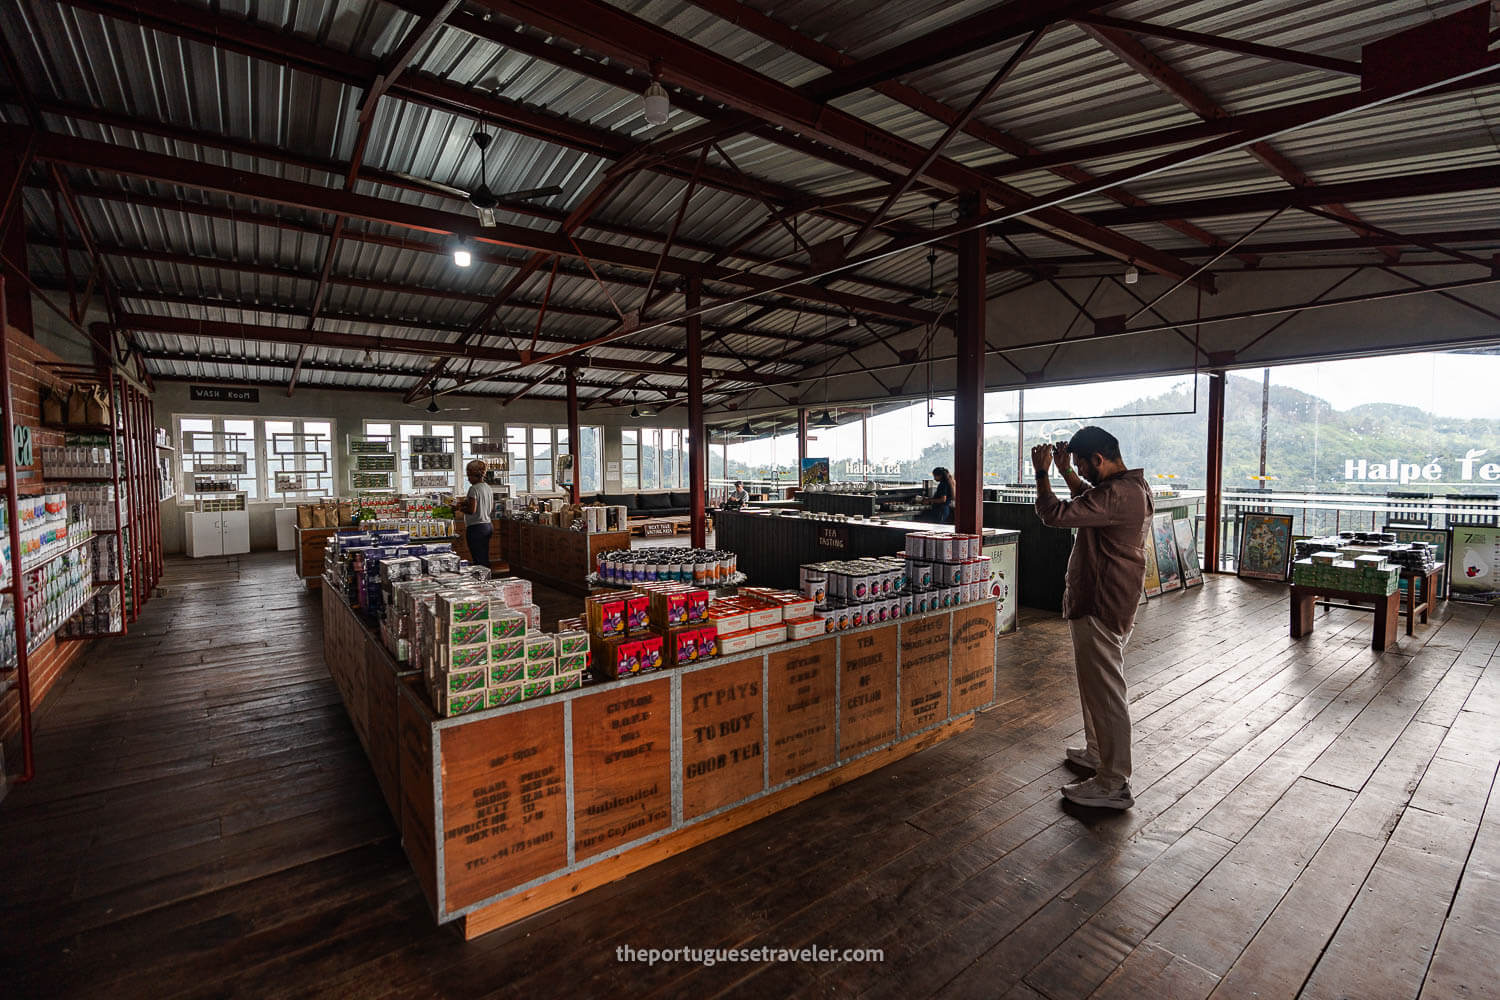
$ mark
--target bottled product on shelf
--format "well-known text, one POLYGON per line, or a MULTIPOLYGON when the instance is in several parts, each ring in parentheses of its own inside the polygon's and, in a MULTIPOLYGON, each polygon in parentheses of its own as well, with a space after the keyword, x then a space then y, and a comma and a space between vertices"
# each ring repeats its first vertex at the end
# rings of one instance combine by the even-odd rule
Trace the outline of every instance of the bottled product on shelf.
POLYGON ((98 589, 73 617, 67 620, 58 633, 59 637, 69 639, 87 638, 110 633, 119 633, 124 629, 121 589, 117 584, 98 589))
POLYGON ((613 550, 600 553, 597 558, 597 569, 600 580, 609 585, 622 586, 646 582, 681 582, 702 585, 718 585, 729 581, 738 574, 736 553, 702 549, 661 547, 635 550, 613 550))
MULTIPOLYGON (((87 546, 82 546, 24 574, 24 586, 28 650, 34 650, 47 637, 55 632, 92 597, 94 590, 92 564, 87 546)), ((15 664, 15 612, 12 594, 5 594, 0 609, 0 642, 6 642, 3 662, 7 669, 15 664)))

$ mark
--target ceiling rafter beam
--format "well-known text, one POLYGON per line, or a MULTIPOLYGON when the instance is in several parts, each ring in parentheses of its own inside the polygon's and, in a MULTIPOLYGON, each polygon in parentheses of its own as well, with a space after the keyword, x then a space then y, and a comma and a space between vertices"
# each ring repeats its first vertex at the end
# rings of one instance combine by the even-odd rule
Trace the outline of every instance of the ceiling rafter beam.
MULTIPOLYGON (((34 155, 40 159, 79 168, 132 176, 234 196, 246 197, 312 212, 332 213, 444 237, 455 236, 476 243, 584 258, 633 270, 648 271, 655 266, 656 255, 600 242, 573 239, 520 226, 481 227, 474 218, 355 193, 330 189, 140 150, 123 150, 105 143, 50 134, 36 134, 34 155)), ((772 285, 788 296, 886 316, 914 324, 930 321, 927 311, 896 303, 804 284, 802 280, 783 281, 672 257, 663 262, 663 270, 687 277, 696 276, 761 292, 772 285)), ((0 126, 0 139, 23 144, 27 137, 16 126, 0 126)))
MULTIPOLYGON (((1138 40, 1120 29, 1085 22, 1080 25, 1086 33, 1165 93, 1206 120, 1226 117, 1229 113, 1197 85, 1148 49, 1138 40)), ((1245 150, 1288 184, 1298 188, 1313 186, 1314 181, 1268 141, 1260 140, 1249 144, 1245 150)), ((1342 204, 1334 203, 1328 207, 1360 235, 1372 235, 1356 214, 1342 204)), ((1399 257, 1399 251, 1385 247, 1382 251, 1391 261, 1399 257)))
POLYGON ((1357 77, 1363 72, 1360 61, 1342 59, 1294 50, 1283 47, 1244 41, 1218 35, 1106 15, 1091 12, 1071 18, 1074 22, 1124 31, 1131 34, 1166 39, 1202 47, 1248 55, 1268 60, 1322 69, 1332 72, 1357 77))
MULTIPOLYGON (((841 91, 815 88, 820 81, 795 89, 598 0, 480 0, 486 7, 561 35, 597 52, 639 67, 658 65, 663 78, 767 122, 815 138, 884 167, 909 168, 921 162, 924 152, 920 146, 873 126, 827 103, 841 91)), ((1091 224, 1060 208, 1049 206, 1024 215, 1028 223, 1049 234, 1056 233, 1178 279, 1191 269, 1171 255, 1091 224)), ((1031 201, 1026 194, 948 158, 940 157, 923 174, 929 181, 951 192, 974 190, 1009 210, 1031 201)), ((978 16, 986 26, 968 30, 982 34, 994 33, 996 23, 1010 26, 1025 22, 1029 31, 1084 8, 1103 5, 1021 0, 978 16), (1016 19, 1024 8, 1031 16, 1016 19)), ((864 78, 859 66, 823 77, 864 78)), ((1012 39, 1018 33, 1007 26, 1000 41, 1012 39)), ((867 82, 879 82, 878 73, 867 82)))

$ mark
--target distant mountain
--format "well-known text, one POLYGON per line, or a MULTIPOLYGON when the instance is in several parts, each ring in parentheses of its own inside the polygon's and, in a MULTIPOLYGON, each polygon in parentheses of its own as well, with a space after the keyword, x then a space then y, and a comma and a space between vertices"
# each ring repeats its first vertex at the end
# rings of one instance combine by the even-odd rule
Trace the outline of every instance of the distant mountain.
MULTIPOLYGON (((1340 412, 1323 399, 1297 389, 1272 384, 1266 404, 1266 472, 1272 489, 1313 492, 1384 492, 1389 488, 1444 493, 1470 492, 1500 494, 1500 481, 1483 482, 1476 471, 1484 461, 1500 463, 1500 424, 1492 420, 1437 417, 1415 406, 1390 403, 1365 403, 1340 412), (1345 479, 1346 461, 1377 463, 1439 464, 1443 470, 1441 484, 1352 483, 1345 479), (1461 460, 1473 449, 1490 450, 1477 464, 1472 483, 1458 485, 1461 460)), ((1206 484, 1207 378, 1201 375, 1196 401, 1191 380, 1186 378, 1168 391, 1128 402, 1092 421, 1118 436, 1127 465, 1143 468, 1153 481, 1185 488, 1201 488, 1206 484)), ((1261 379, 1230 375, 1226 388, 1224 479, 1227 490, 1258 488, 1263 386, 1261 379)), ((988 485, 1014 481, 1020 472, 1014 424, 990 425, 984 451, 988 485)), ((902 461, 900 477, 906 480, 927 479, 933 466, 954 464, 951 438, 902 461)), ((1042 431, 1076 425, 1087 411, 1086 403, 1071 411, 1055 410, 1027 414, 1024 444, 1040 443, 1042 431)), ((755 477, 759 471, 730 459, 730 475, 755 477)), ((795 479, 790 466, 784 466, 783 478, 795 479)))

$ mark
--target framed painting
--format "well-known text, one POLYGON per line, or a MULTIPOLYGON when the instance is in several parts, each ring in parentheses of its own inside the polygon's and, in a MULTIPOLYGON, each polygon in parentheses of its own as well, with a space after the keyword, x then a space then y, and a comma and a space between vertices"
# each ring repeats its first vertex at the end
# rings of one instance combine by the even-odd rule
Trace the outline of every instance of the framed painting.
POLYGON ((1203 575, 1196 548, 1195 525, 1191 518, 1176 518, 1172 523, 1185 588, 1186 587, 1202 586, 1203 582, 1203 575))
POLYGON ((1241 518, 1237 575, 1244 578, 1283 582, 1287 579, 1293 547, 1291 539, 1293 516, 1246 511, 1241 518))
POLYGON ((1144 545, 1146 561, 1145 574, 1143 584, 1144 593, 1148 598, 1157 597, 1162 594, 1161 580, 1157 562, 1153 531, 1148 527, 1145 533, 1144 545))
POLYGON ((1183 589, 1183 578, 1178 556, 1177 545, 1170 511, 1154 514, 1151 524, 1155 554, 1162 593, 1183 589))

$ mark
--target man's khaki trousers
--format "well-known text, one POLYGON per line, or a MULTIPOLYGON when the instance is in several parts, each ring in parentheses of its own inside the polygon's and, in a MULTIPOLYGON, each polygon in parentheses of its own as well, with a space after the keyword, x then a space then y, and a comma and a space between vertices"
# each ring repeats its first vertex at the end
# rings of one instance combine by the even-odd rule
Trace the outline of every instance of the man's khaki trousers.
POLYGON ((1092 615, 1070 621, 1088 751, 1101 761, 1095 775, 1104 783, 1112 787, 1128 780, 1131 774, 1131 728, 1123 667, 1123 651, 1131 633, 1115 634, 1092 615))

